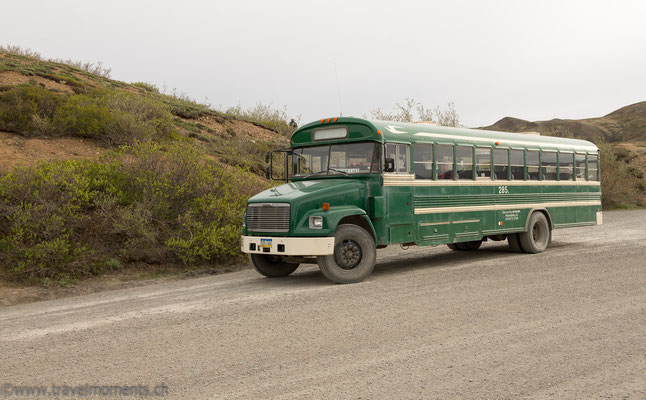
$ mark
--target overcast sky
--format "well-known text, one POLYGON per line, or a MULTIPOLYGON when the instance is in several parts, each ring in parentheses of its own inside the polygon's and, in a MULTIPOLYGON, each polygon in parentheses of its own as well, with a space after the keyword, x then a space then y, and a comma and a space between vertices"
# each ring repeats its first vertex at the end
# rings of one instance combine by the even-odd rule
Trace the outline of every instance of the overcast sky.
POLYGON ((646 99, 646 1, 517 1, 305 1, 185 0, 181 1, 1 0, 0 44, 32 48, 46 57, 94 61, 99 60, 112 69, 112 78, 129 82, 143 81, 183 92, 197 100, 224 107, 239 104, 246 107, 260 102, 278 107, 286 106, 290 116, 302 116, 301 123, 328 116, 362 116, 379 106, 386 111, 407 96, 432 106, 454 102, 466 126, 488 125, 507 115, 530 120, 602 116, 620 107, 646 99))

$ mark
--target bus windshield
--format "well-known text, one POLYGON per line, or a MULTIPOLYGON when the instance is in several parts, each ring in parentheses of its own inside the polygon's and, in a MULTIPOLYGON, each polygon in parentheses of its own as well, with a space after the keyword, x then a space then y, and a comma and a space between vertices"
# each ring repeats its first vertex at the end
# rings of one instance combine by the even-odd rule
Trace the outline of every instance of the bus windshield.
POLYGON ((317 146, 293 149, 292 166, 291 176, 298 177, 333 175, 345 175, 365 173, 374 173, 379 172, 380 167, 379 144, 374 142, 365 142, 361 143, 339 144, 317 146))

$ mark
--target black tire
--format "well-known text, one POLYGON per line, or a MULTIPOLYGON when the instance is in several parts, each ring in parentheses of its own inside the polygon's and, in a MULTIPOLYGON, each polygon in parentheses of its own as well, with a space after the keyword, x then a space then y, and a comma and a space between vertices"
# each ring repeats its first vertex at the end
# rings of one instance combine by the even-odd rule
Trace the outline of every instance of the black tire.
POLYGON ((299 263, 290 263, 284 262, 280 256, 276 256, 260 254, 250 254, 249 257, 251 263, 259 273, 269 278, 285 277, 291 274, 299 267, 299 263))
POLYGON ((459 243, 454 243, 458 250, 461 251, 465 251, 469 250, 465 243, 466 242, 457 242, 459 243))
POLYGON ((543 252, 549 244, 551 240, 551 232, 549 224, 544 214, 540 212, 536 212, 531 215, 528 226, 528 231, 519 234, 520 243, 524 251, 528 253, 534 253, 532 254, 543 252))
POLYGON ((509 247, 512 252, 520 253, 524 253, 523 249, 521 246, 519 238, 517 233, 512 233, 514 234, 509 234, 507 238, 508 240, 509 247))
POLYGON ((371 235, 367 231, 360 227, 355 225, 345 224, 338 227, 335 233, 335 243, 334 254, 317 257, 317 262, 322 273, 326 278, 336 283, 356 283, 361 281, 370 275, 374 268, 376 261, 376 250, 375 243, 371 235))
POLYGON ((482 240, 477 240, 473 241, 465 242, 463 243, 467 250, 472 251, 478 250, 480 247, 482 243, 482 240))
POLYGON ((452 250, 455 251, 459 251, 461 250, 457 245, 456 243, 450 243, 446 245, 452 250))

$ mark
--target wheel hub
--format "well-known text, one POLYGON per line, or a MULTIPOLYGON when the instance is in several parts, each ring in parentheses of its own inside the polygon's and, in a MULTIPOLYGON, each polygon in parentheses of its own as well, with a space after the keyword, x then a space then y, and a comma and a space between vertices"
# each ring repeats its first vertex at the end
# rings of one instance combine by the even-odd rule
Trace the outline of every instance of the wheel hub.
POLYGON ((352 240, 345 240, 335 246, 335 250, 334 254, 335 260, 339 267, 346 270, 349 270, 354 268, 360 263, 362 256, 361 248, 357 243, 352 240))

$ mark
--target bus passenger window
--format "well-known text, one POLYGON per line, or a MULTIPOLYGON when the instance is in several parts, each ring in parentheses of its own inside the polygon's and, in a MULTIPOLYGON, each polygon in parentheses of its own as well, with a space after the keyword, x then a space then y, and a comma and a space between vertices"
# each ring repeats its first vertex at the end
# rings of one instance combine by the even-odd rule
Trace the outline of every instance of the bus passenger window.
POLYGON ((438 144, 436 147, 436 157, 437 179, 454 179, 453 164, 453 145, 449 145, 438 144))
POLYGON ((499 148, 493 150, 494 162, 494 178, 500 180, 509 180, 509 157, 508 150, 499 148))
POLYGON ((596 154, 588 154, 588 180, 591 181, 597 181, 599 180, 598 175, 598 155, 596 154))
POLYGON ((491 179, 491 148, 476 148, 476 174, 477 179, 491 179))
POLYGON ((574 157, 573 153, 559 153, 559 180, 564 181, 573 180, 573 167, 574 157))
POLYGON ((433 144, 415 143, 413 146, 414 160, 413 165, 415 177, 417 179, 433 179, 433 144))
POLYGON ((542 154, 542 170, 543 180, 557 180, 557 156, 556 152, 549 151, 543 151, 542 154))
POLYGON ((457 146, 456 151, 456 170, 458 179, 473 179, 473 146, 457 146))
POLYGON ((408 161, 409 157, 409 146, 404 144, 386 144, 386 158, 392 158, 394 161, 395 170, 392 172, 397 173, 401 173, 405 174, 409 172, 409 165, 408 161))
POLYGON ((519 150, 511 149, 511 168, 512 180, 525 180, 525 171, 524 150, 519 150))
POLYGON ((539 151, 534 151, 529 150, 526 152, 527 170, 528 180, 539 180, 539 151))
POLYGON ((586 180, 586 155, 584 154, 576 154, 575 156, 576 180, 586 180))

